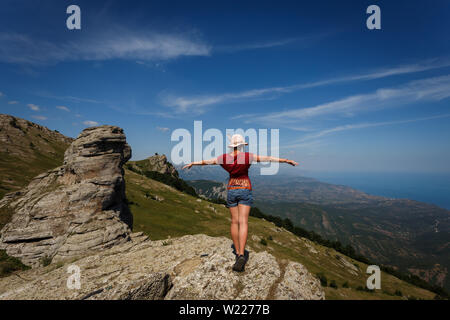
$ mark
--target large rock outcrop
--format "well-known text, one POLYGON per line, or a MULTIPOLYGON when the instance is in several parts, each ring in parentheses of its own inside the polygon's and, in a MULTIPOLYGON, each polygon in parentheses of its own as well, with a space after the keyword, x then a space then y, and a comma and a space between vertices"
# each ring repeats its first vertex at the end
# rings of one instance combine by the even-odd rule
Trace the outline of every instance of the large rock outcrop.
POLYGON ((163 174, 168 175, 174 178, 178 179, 179 177, 178 171, 176 169, 170 162, 168 162, 167 158, 164 154, 160 155, 156 154, 155 155, 139 161, 131 161, 127 164, 133 171, 142 173, 146 171, 154 171, 163 174))
POLYGON ((16 276, 0 279, 0 299, 156 299, 287 299, 291 300, 316 299, 324 299, 325 295, 319 281, 309 273, 303 265, 290 261, 277 261, 274 256, 264 251, 256 253, 250 248, 250 257, 244 273, 237 273, 230 270, 235 260, 231 248, 231 240, 223 237, 211 237, 204 235, 189 235, 178 238, 155 241, 151 241, 141 233, 131 234, 131 241, 84 258, 61 265, 56 265, 24 271, 16 276), (69 267, 76 265, 79 269, 80 281, 80 289, 68 289, 67 282, 71 275, 69 267))
POLYGON ((125 185, 122 166, 131 156, 131 149, 126 142, 125 134, 121 128, 113 126, 101 126, 85 129, 64 153, 64 165, 46 172, 34 178, 26 188, 18 192, 6 195, 0 202, 0 209, 14 212, 11 221, 1 230, 0 249, 5 249, 9 255, 19 258, 24 263, 33 267, 51 260, 56 261, 71 257, 85 255, 129 240, 130 229, 132 225, 132 216, 125 201, 125 185))

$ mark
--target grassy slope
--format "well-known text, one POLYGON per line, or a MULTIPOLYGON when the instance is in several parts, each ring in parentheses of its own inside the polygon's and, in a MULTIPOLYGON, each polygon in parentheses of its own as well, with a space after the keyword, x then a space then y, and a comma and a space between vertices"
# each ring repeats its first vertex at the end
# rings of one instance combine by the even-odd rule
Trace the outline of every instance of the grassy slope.
MULTIPOLYGON (((72 140, 57 132, 23 119, 18 118, 7 115, 0 114, 0 200, 6 194, 20 189, 27 185, 34 177, 46 171, 62 165, 63 161, 64 153, 72 140)), ((12 212, 5 207, 0 209, 0 231, 11 218, 12 212)))
POLYGON ((2 141, 0 151, 0 199, 7 193, 20 189, 28 184, 32 178, 45 171, 62 165, 64 153, 70 143, 70 139, 54 131, 25 120, 5 115, 1 115, 5 125, 0 128, 0 136, 8 142, 2 141), (15 125, 13 126, 8 123, 13 120, 15 125))
MULTIPOLYGON (((321 246, 296 236, 286 230, 277 228, 274 224, 261 219, 249 217, 249 245, 256 251, 267 250, 280 260, 287 259, 300 262, 307 267, 309 271, 315 274, 322 272, 327 277, 328 281, 335 280, 338 286, 338 290, 326 286, 325 290, 327 299, 401 299, 393 294, 398 289, 406 296, 425 299, 432 299, 435 294, 411 285, 383 272, 382 275, 382 289, 373 293, 355 290, 360 286, 365 287, 367 265, 346 257, 344 258, 353 264, 357 264, 360 270, 357 275, 351 274, 345 266, 337 259, 335 255, 343 256, 332 249, 321 246), (260 243, 260 238, 264 238, 267 242, 267 247, 260 243), (347 281, 350 288, 341 287, 347 281), (318 252, 314 254, 308 247, 312 248, 318 252), (274 240, 268 240, 269 236, 274 240)), ((229 237, 229 224, 230 220, 228 210, 224 206, 211 203, 203 200, 199 202, 196 198, 189 196, 163 184, 130 171, 126 170, 127 195, 134 218, 134 231, 144 231, 153 240, 163 239, 185 235, 202 233, 212 236, 224 236, 229 237), (151 200, 154 195, 164 197, 163 201, 151 200), (215 212, 210 208, 215 208, 215 212)))

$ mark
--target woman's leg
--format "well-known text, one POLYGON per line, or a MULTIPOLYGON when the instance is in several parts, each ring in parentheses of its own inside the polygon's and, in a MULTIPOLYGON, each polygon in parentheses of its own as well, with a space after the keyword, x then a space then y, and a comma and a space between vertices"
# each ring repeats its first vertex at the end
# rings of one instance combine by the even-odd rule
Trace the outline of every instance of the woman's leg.
POLYGON ((239 231, 238 244, 239 242, 238 254, 243 255, 244 255, 244 252, 248 234, 248 220, 249 214, 251 207, 248 205, 239 204, 238 207, 238 215, 239 231))
POLYGON ((239 254, 239 219, 238 221, 239 215, 239 211, 238 206, 234 206, 236 207, 230 207, 231 221, 231 236, 236 252, 236 254, 239 254))

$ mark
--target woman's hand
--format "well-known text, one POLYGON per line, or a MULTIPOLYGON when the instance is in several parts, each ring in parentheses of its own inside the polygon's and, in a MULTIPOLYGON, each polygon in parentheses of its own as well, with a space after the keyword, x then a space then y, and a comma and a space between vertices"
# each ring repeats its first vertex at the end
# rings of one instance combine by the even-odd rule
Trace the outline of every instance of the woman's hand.
POLYGON ((298 163, 292 160, 288 160, 285 162, 293 166, 299 165, 298 164, 298 163))
POLYGON ((190 169, 193 165, 194 164, 190 163, 186 165, 181 169, 190 169))

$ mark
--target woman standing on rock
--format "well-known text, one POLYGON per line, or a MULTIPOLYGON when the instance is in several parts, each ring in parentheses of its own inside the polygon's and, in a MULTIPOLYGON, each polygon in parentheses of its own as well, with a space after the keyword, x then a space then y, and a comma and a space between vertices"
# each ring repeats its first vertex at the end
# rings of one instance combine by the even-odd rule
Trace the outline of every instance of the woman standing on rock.
POLYGON ((284 159, 268 156, 260 156, 247 152, 242 152, 244 145, 249 145, 245 141, 242 135, 236 134, 231 137, 229 147, 233 149, 230 153, 224 154, 216 158, 194 162, 184 166, 183 169, 188 169, 195 165, 221 165, 230 175, 227 187, 227 206, 230 210, 231 216, 231 237, 234 245, 236 256, 236 261, 232 269, 238 272, 242 272, 248 259, 245 254, 245 246, 247 241, 248 231, 248 218, 253 201, 251 181, 248 176, 248 170, 252 162, 274 162, 287 163, 295 166, 299 164, 292 160, 284 159))

